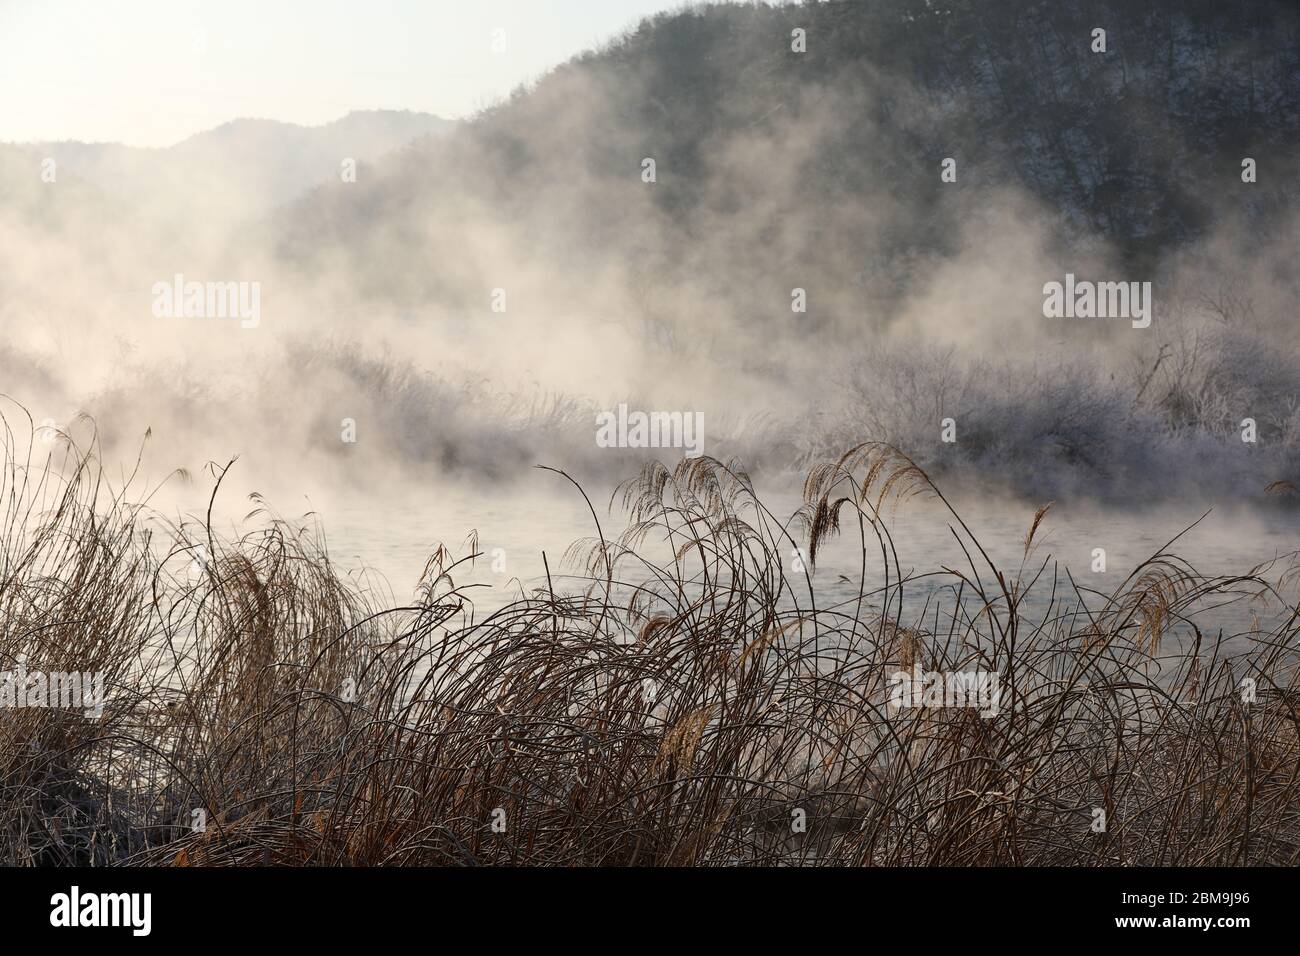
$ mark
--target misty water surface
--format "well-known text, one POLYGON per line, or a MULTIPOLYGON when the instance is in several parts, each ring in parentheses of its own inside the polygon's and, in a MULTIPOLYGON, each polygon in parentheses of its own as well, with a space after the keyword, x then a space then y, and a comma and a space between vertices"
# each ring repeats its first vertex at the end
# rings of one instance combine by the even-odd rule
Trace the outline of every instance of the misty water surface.
MULTIPOLYGON (((454 575, 457 584, 484 584, 468 591, 481 613, 493 610, 525 590, 545 587, 544 552, 557 590, 571 589, 578 569, 562 560, 570 542, 597 534, 587 505, 575 491, 562 489, 552 477, 539 475, 538 485, 553 489, 520 490, 484 497, 473 487, 449 486, 427 495, 341 504, 324 520, 331 555, 346 568, 365 566, 383 575, 399 598, 411 594, 436 543, 443 542, 458 557, 468 553, 470 530, 477 530, 480 558, 454 575), (505 572, 493 572, 492 561, 504 557, 505 572)), ((958 509, 990 557, 1006 575, 1032 577, 1046 561, 1047 570, 1025 606, 1042 611, 1050 595, 1053 565, 1058 572, 1058 599, 1068 596, 1067 567, 1080 587, 1110 593, 1142 562, 1150 559, 1201 516, 1201 510, 1170 507, 1142 512, 1084 506, 1051 508, 1026 559, 1023 542, 1033 518, 1033 509, 1021 503, 982 501, 958 509), (1093 572, 1093 548, 1106 550, 1106 572, 1093 572)), ((1168 548, 1206 576, 1244 574, 1260 564, 1280 559, 1262 575, 1273 584, 1289 566, 1288 553, 1300 550, 1300 518, 1292 514, 1220 509, 1213 511, 1168 548)), ((970 564, 949 528, 956 523, 935 502, 917 499, 886 515, 903 575, 910 576, 950 568, 970 574, 970 564)), ((855 523, 845 520, 843 533, 823 547, 813 577, 819 608, 857 599, 863 560, 855 523)), ((1208 609, 1197 621, 1233 633, 1249 628, 1251 608, 1266 622, 1273 612, 1259 604, 1208 609)), ((905 622, 920 616, 936 579, 924 577, 906 586, 905 622)), ((608 494, 593 499, 605 538, 613 538, 627 526, 620 510, 608 511, 608 494)), ((784 520, 801 504, 798 490, 785 488, 764 497, 765 505, 784 520)), ((868 542, 866 577, 868 593, 884 584, 880 548, 873 536, 868 542)), ((794 549, 788 542, 782 551, 785 570, 802 603, 808 602, 802 574, 796 572, 794 549)), ((987 588, 997 591, 989 569, 972 549, 978 571, 987 588)), ((647 548, 653 558, 666 560, 665 546, 647 548)), ((803 545, 798 523, 790 523, 791 534, 803 545)), ((1094 596, 1089 606, 1100 607, 1103 601, 1094 596)))

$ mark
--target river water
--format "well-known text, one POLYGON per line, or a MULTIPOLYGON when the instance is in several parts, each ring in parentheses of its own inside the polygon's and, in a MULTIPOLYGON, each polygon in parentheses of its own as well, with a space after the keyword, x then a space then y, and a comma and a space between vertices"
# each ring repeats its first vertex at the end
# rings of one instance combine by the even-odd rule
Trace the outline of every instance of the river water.
MULTIPOLYGON (((562 560, 572 541, 596 536, 596 525, 583 497, 556 476, 540 472, 535 486, 503 490, 448 485, 423 493, 336 503, 322 518, 332 558, 344 568, 371 568, 385 579, 399 601, 411 594, 433 549, 441 542, 458 557, 468 553, 470 532, 474 530, 481 558, 455 576, 456 584, 474 583, 474 602, 481 611, 496 608, 524 590, 545 586, 547 566, 559 590, 566 574, 580 570, 562 560)), ((1033 550, 1026 558, 1024 542, 1035 512, 1029 504, 980 500, 956 504, 960 514, 997 567, 1008 576, 1031 576, 1046 561, 1064 582, 1066 568, 1080 586, 1109 594, 1137 567, 1183 533, 1169 549, 1204 575, 1241 575, 1268 561, 1277 562, 1263 576, 1274 583, 1290 564, 1287 555, 1300 549, 1300 515, 1217 508, 1201 519, 1205 508, 1168 506, 1140 512, 1108 510, 1089 505, 1053 506, 1037 531, 1033 550), (1105 550, 1105 570, 1099 570, 1096 549, 1105 550)), ((936 501, 915 498, 885 516, 904 576, 953 568, 969 573, 972 566, 950 529, 957 523, 936 501)), ((822 548, 813 577, 819 607, 858 596, 863 556, 855 521, 845 521, 843 534, 822 548)), ((611 539, 626 527, 626 517, 606 493, 592 496, 603 535, 611 539)), ((760 495, 775 516, 787 520, 801 503, 797 488, 777 487, 760 495)), ((1250 608, 1236 605, 1210 614, 1213 624, 1231 631, 1249 627, 1250 608)), ((883 563, 874 535, 868 543, 866 582, 869 590, 883 584, 883 563)), ((781 554, 787 575, 802 582, 798 552, 787 542, 781 554)), ((907 588, 920 607, 933 579, 926 578, 907 588)), ((966 540, 985 585, 994 583, 987 566, 966 540)), ((666 559, 669 551, 651 539, 645 547, 653 559, 666 559)), ((1036 589, 1041 601, 1050 592, 1050 582, 1036 589)), ((798 524, 790 524, 791 534, 803 544, 798 524)))

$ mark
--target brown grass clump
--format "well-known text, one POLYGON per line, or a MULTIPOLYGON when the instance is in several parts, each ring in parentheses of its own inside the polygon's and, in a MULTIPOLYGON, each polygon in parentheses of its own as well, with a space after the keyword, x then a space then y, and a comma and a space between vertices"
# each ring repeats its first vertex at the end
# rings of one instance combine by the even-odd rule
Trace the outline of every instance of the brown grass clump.
MULTIPOLYGON (((902 574, 881 509, 917 493, 947 501, 920 468, 892 448, 865 445, 809 475, 800 536, 766 510, 739 469, 706 459, 650 467, 621 491, 631 525, 615 541, 598 534, 569 553, 578 569, 480 618, 456 579, 473 556, 438 550, 412 603, 388 607, 339 576, 315 539, 264 513, 258 532, 225 542, 206 523, 165 527, 105 485, 92 457, 64 442, 42 463, 5 428, 5 469, 0 478, 0 666, 105 672, 110 697, 102 718, 52 708, 0 711, 0 860, 19 865, 728 865, 1190 865, 1295 863, 1298 850, 1296 607, 1257 574, 1209 580, 1162 551, 1109 595, 1084 590, 1048 561, 1009 573, 995 566, 955 509, 949 513, 968 565, 927 574, 928 590, 902 574), (892 707, 893 675, 914 670, 997 674, 1004 696, 997 716, 958 706, 892 707), (820 544, 854 527, 865 561, 856 599, 825 605, 808 568, 788 574, 781 556, 802 545, 814 562, 820 544), (1276 624, 1231 639, 1201 635, 1197 608, 1271 600, 1276 624), (884 588, 867 587, 869 555, 885 573, 884 588)), ((1034 516, 1025 550, 1027 560, 1046 509, 1034 516)))

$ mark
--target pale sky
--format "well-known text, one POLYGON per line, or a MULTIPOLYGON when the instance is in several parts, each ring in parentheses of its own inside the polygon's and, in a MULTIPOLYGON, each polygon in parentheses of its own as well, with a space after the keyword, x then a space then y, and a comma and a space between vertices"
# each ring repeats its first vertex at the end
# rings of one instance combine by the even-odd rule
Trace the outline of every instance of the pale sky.
POLYGON ((649 13, 682 7, 680 0, 0 0, 0 141, 21 142, 55 140, 116 141, 138 146, 166 146, 237 117, 260 117, 313 125, 331 121, 355 109, 411 109, 457 119, 493 102, 575 54, 607 40, 649 13), (504 30, 505 53, 492 51, 495 30, 504 30))

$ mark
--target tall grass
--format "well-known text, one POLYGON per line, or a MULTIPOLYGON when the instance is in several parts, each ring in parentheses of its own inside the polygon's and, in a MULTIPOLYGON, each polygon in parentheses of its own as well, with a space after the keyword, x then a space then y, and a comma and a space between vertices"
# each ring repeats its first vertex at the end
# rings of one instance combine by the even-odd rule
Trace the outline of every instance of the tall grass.
POLYGON ((482 616, 461 581, 476 555, 436 551, 411 602, 395 607, 340 575, 313 537, 261 510, 257 532, 223 541, 207 521, 169 525, 107 483, 92 454, 60 442, 49 456, 6 426, 0 570, 0 669, 104 670, 112 692, 102 718, 43 708, 0 711, 0 861, 21 865, 557 865, 1293 864, 1300 836, 1293 575, 1207 579, 1164 550, 1110 594, 1091 592, 1035 550, 1031 529, 1021 569, 998 569, 955 510, 950 523, 969 563, 931 572, 924 583, 901 574, 884 514, 911 495, 943 496, 921 469, 888 446, 865 445, 810 472, 804 507, 793 522, 767 512, 739 468, 707 459, 647 467, 617 498, 631 522, 616 540, 597 531, 533 590, 482 616), (965 708, 890 708, 889 674, 914 667, 997 672, 1007 693, 996 718, 965 708), (820 603, 813 570, 819 549, 837 533, 862 542, 862 579, 854 600, 820 603), (1270 600, 1275 624, 1249 623, 1244 653, 1226 655, 1224 635, 1202 634, 1195 609, 1208 603, 1249 609, 1270 600), (802 572, 787 572, 782 557, 797 546, 809 555, 802 572), (1258 700, 1242 702, 1242 678, 1256 680, 1258 700), (868 587, 869 569, 886 572, 884 588, 868 587))

